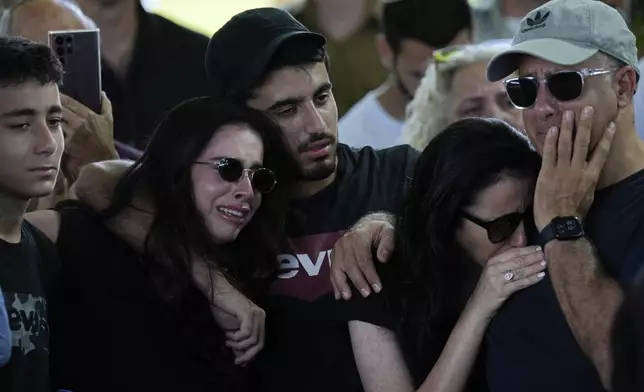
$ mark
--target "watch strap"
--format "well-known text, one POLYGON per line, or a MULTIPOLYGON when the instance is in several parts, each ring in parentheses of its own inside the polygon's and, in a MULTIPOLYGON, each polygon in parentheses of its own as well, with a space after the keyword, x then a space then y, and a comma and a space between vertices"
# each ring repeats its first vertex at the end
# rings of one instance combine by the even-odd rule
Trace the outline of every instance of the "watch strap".
POLYGON ((550 223, 543 228, 539 233, 538 238, 538 244, 543 250, 545 247, 545 245, 556 238, 555 232, 552 226, 552 223, 550 223))

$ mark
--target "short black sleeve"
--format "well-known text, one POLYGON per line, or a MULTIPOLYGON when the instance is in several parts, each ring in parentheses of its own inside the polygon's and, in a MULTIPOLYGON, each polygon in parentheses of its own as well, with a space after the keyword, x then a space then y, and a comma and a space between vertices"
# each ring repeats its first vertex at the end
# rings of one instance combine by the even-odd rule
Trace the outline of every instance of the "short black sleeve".
POLYGON ((360 321, 368 323, 394 331, 396 327, 394 320, 387 306, 385 294, 377 294, 372 292, 368 297, 364 298, 353 285, 349 283, 352 288, 352 295, 349 301, 342 299, 341 310, 347 322, 354 321, 360 321))

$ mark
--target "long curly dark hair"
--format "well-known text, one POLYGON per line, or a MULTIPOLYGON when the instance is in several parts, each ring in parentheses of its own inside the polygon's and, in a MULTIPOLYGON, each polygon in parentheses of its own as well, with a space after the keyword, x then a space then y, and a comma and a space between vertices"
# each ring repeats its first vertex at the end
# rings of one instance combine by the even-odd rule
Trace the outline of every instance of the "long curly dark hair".
POLYGON ((540 166, 540 159, 525 137, 504 122, 492 119, 474 118, 459 121, 447 127, 432 140, 419 157, 404 201, 399 210, 395 236, 395 250, 392 261, 382 266, 387 303, 399 321, 397 334, 409 366, 417 382, 422 382, 437 360, 452 329, 480 276, 481 268, 456 241, 455 234, 462 223, 460 212, 474 201, 479 192, 499 180, 501 175, 507 175, 520 179, 536 179, 540 166))
POLYGON ((189 100, 175 107, 160 124, 143 154, 126 172, 116 187, 112 204, 103 214, 105 219, 111 218, 132 204, 135 194, 144 193, 155 209, 155 216, 145 242, 145 249, 142 261, 148 276, 149 290, 172 312, 176 313, 178 328, 185 332, 178 339, 185 339, 186 350, 195 358, 195 367, 203 367, 202 375, 210 375, 220 388, 228 381, 232 389, 239 390, 240 377, 232 377, 239 372, 233 364, 231 351, 224 347, 224 334, 214 323, 207 300, 194 285, 191 268, 194 257, 204 260, 227 277, 241 291, 253 299, 263 288, 264 282, 275 272, 277 251, 283 239, 284 225, 291 188, 299 174, 299 167, 290 153, 279 126, 261 112, 245 107, 219 102, 211 98, 203 97, 189 100), (252 219, 232 243, 216 245, 195 205, 191 174, 191 167, 215 133, 223 126, 232 123, 247 124, 261 136, 264 147, 263 166, 273 171, 278 179, 277 186, 269 193, 263 195, 262 203, 252 219))

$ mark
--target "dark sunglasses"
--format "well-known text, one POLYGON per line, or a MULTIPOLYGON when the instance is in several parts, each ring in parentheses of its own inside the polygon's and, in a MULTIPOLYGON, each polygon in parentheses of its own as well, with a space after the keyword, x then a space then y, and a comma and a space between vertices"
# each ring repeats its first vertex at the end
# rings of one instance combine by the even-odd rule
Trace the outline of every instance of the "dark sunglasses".
POLYGON ((488 239, 495 244, 502 242, 506 240, 513 235, 520 223, 530 216, 532 213, 532 205, 522 213, 516 212, 505 215, 491 221, 486 221, 476 217, 462 210, 463 217, 468 220, 485 229, 487 232, 488 239))
POLYGON ((584 83, 586 77, 601 75, 609 73, 616 69, 581 69, 579 70, 565 70, 554 73, 544 78, 529 76, 511 78, 504 81, 505 88, 508 98, 515 107, 519 109, 527 109, 532 107, 536 102, 540 83, 545 81, 546 86, 551 95, 559 101, 564 102, 578 99, 582 95, 584 83))
POLYGON ((266 168, 246 169, 243 166, 242 162, 234 158, 222 158, 215 161, 207 162, 193 162, 196 164, 208 165, 216 169, 222 179, 228 182, 237 182, 243 177, 244 173, 248 173, 248 176, 254 189, 261 193, 268 193, 274 188, 277 182, 274 173, 270 170, 266 168))

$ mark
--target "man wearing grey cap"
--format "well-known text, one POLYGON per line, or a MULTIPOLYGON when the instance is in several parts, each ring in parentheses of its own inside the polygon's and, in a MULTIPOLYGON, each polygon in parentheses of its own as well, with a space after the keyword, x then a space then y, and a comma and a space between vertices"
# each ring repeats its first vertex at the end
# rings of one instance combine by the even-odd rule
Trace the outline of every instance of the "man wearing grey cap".
POLYGON ((558 160, 566 162, 562 147, 574 140, 577 150, 583 125, 591 122, 590 151, 597 146, 607 129, 614 123, 613 143, 597 184, 593 204, 584 216, 581 197, 567 194, 576 190, 569 183, 575 181, 559 171, 542 169, 535 194, 535 222, 549 265, 548 280, 515 296, 492 323, 488 335, 488 379, 493 391, 600 391, 608 388, 611 371, 609 337, 615 312, 622 300, 622 290, 628 287, 644 257, 644 143, 637 135, 634 125, 633 95, 639 79, 635 38, 618 12, 602 2, 590 0, 553 0, 524 17, 510 49, 494 58, 488 66, 488 79, 498 81, 517 71, 519 76, 505 81, 508 96, 514 105, 522 110, 528 135, 545 162, 548 148, 554 145, 559 131, 558 160), (559 201, 547 207, 548 192, 556 194, 559 201), (564 132, 567 121, 574 124, 570 139, 564 132))
MULTIPOLYGON (((548 273, 544 281, 516 294, 503 307, 490 324, 486 339, 486 363, 489 388, 494 392, 606 391, 609 387, 611 370, 610 332, 616 310, 644 258, 644 144, 635 131, 633 101, 638 79, 635 39, 618 11, 598 0, 553 0, 534 10, 523 18, 511 48, 492 59, 488 67, 488 78, 494 82, 518 73, 505 81, 508 97, 522 111, 527 133, 544 161, 535 192, 534 214, 536 230, 532 230, 530 241, 543 247, 548 261, 548 273), (602 166, 597 157, 608 156, 602 166)), ((341 261, 332 265, 334 285, 343 287, 345 271, 349 271, 351 279, 361 289, 361 274, 356 278, 355 270, 361 269, 370 284, 377 281, 370 272, 367 254, 357 244, 352 248, 360 262, 334 251, 341 261)), ((373 224, 368 230, 381 248, 383 235, 374 233, 394 230, 373 224)))

